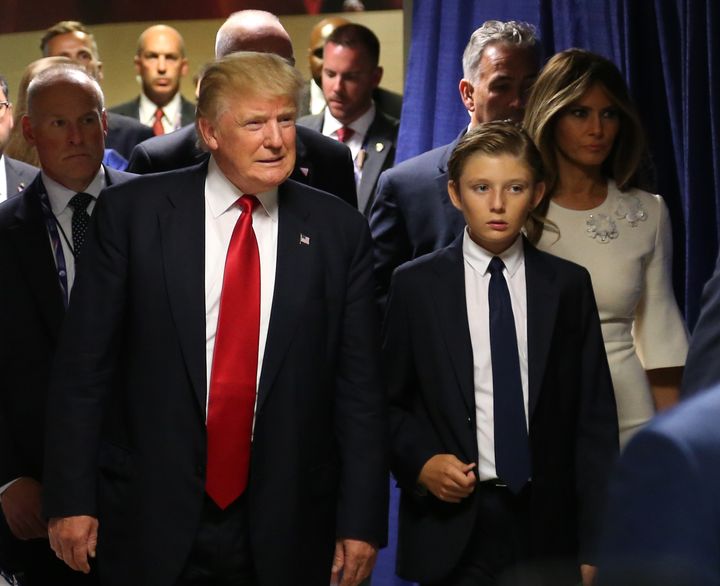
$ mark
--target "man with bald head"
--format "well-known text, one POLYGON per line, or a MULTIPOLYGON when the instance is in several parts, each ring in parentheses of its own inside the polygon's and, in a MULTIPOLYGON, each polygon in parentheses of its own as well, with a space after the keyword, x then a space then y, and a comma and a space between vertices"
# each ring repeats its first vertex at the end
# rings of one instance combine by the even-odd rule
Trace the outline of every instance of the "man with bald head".
MULTIPOLYGON (((353 162, 348 148, 314 130, 298 126, 296 138, 297 158, 292 178, 338 197, 352 206, 357 207, 357 200, 353 162)), ((217 59, 239 51, 251 51, 276 54, 294 65, 293 49, 289 35, 276 16, 268 12, 257 10, 246 10, 233 13, 217 31, 215 43, 215 52, 217 59)), ((196 164, 208 159, 208 154, 198 146, 198 136, 194 125, 188 125, 169 135, 155 137, 138 145, 131 156, 128 170, 141 174, 172 170, 196 164)))
POLYGON ((70 572, 58 561, 48 546, 46 521, 41 512, 40 499, 44 481, 43 456, 46 399, 50 367, 54 355, 60 328, 80 264, 88 220, 100 191, 107 186, 125 181, 132 175, 105 168, 102 164, 106 126, 102 93, 97 83, 79 65, 55 65, 38 74, 31 82, 28 91, 28 114, 22 119, 23 133, 27 141, 36 147, 41 163, 41 172, 21 194, 0 207, 0 270, 12 287, 0 287, 0 411, 0 497, 8 547, 28 586, 91 584, 94 579, 70 572))
POLYGON ((338 199, 289 179, 294 168, 296 100, 303 81, 296 69, 275 54, 239 51, 208 65, 201 82, 197 110, 197 130, 211 158, 198 166, 146 176, 104 192, 90 230, 84 269, 73 297, 56 364, 48 411, 54 414, 47 433, 45 506, 53 549, 74 569, 86 571, 96 550, 102 586, 238 586, 321 585, 339 577, 341 586, 355 586, 370 573, 378 547, 385 542, 387 519, 387 407, 378 367, 378 320, 373 299, 370 235, 363 217, 338 199))
POLYGON ((135 99, 111 108, 112 112, 135 118, 144 124, 152 128, 155 135, 165 134, 193 122, 195 117, 195 106, 181 95, 180 89, 181 79, 188 73, 188 62, 185 56, 184 40, 178 31, 172 27, 162 24, 149 27, 138 37, 137 52, 134 58, 135 69, 141 81, 142 89, 141 94, 135 99))

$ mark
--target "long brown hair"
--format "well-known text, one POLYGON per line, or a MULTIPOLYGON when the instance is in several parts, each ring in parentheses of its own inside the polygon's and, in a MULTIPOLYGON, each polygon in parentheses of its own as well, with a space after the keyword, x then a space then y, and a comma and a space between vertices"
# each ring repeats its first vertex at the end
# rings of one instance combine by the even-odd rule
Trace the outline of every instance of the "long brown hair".
POLYGON ((537 242, 548 223, 545 218, 549 201, 558 185, 558 169, 555 145, 555 126, 558 118, 569 106, 578 101, 594 84, 600 84, 618 111, 620 118, 620 128, 612 149, 604 163, 602 170, 604 175, 615 180, 619 189, 626 190, 636 185, 636 175, 645 151, 644 132, 635 107, 630 98, 627 86, 620 72, 612 62, 602 56, 580 49, 568 49, 553 56, 544 67, 533 87, 526 107, 524 126, 540 150, 546 170, 546 197, 534 211, 528 226, 528 236, 531 242, 537 242))

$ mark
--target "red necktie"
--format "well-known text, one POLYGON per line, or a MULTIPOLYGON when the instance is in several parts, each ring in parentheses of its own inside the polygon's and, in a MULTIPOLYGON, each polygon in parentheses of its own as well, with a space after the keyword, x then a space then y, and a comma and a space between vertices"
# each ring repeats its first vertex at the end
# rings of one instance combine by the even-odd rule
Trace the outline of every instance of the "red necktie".
POLYGON ((341 143, 346 143, 354 135, 355 131, 351 128, 344 126, 340 128, 336 131, 338 139, 341 143))
POLYGON ((152 128, 155 136, 162 135, 164 134, 164 128, 162 120, 163 120, 164 114, 162 109, 158 108, 155 113, 154 117, 155 119, 152 128))
POLYGON ((224 509, 244 492, 248 481, 251 440, 256 391, 260 312, 260 263, 257 243, 252 224, 252 211, 258 201, 253 195, 243 195, 238 203, 243 210, 233 230, 226 258, 210 381, 210 390, 207 423, 207 467, 206 492, 220 508, 224 509))

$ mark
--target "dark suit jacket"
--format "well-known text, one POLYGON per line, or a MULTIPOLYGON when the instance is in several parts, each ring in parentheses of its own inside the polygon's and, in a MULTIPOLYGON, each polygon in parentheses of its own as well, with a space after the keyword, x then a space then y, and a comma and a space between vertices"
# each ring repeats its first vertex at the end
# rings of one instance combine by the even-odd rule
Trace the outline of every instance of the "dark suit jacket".
MULTIPOLYGON (((296 163, 291 179, 330 193, 349 203, 352 207, 357 207, 357 198, 354 177, 354 169, 349 149, 333 140, 309 129, 297 126, 296 163)), ((194 125, 189 125, 172 133, 152 138, 137 147, 130 158, 129 171, 140 174, 146 174, 179 169, 208 160, 209 154, 203 151, 197 146, 198 136, 194 125)))
MULTIPOLYGON (((137 98, 120 104, 108 110, 111 112, 139 120, 139 115, 140 97, 138 96, 137 98)), ((181 126, 185 126, 194 123, 195 119, 195 104, 194 104, 181 95, 181 126)))
POLYGON ((141 142, 149 138, 153 137, 152 129, 140 123, 138 120, 108 111, 107 113, 108 133, 105 139, 105 147, 108 149, 113 149, 126 159, 130 158, 133 148, 141 142))
MULTIPOLYGON (((401 116, 403 96, 378 86, 373 93, 373 99, 378 109, 389 117, 399 120, 401 116)), ((310 106, 311 96, 311 86, 312 80, 308 80, 305 85, 298 104, 298 116, 306 116, 311 114, 310 106)))
POLYGON ((720 354, 720 257, 719 255, 714 273, 704 287, 701 300, 702 305, 699 317, 692 334, 687 358, 683 374, 682 387, 682 395, 690 395, 713 387, 720 383, 720 362, 718 358, 720 354))
MULTIPOLYGON (((204 188, 207 164, 138 179, 131 186, 108 189, 98 204, 83 257, 83 271, 73 293, 51 390, 50 411, 54 415, 48 435, 45 510, 50 517, 84 513, 100 516, 99 567, 103 584, 161 586, 174 584, 193 544, 203 508, 206 454, 206 399, 204 241, 204 188), (107 416, 104 430, 98 423, 107 416)), ((299 576, 308 584, 327 584, 336 535, 384 543, 387 518, 386 401, 376 368, 377 322, 372 298, 371 247, 367 224, 356 211, 318 191, 289 180, 279 188, 279 228, 275 291, 259 387, 247 503, 253 561, 260 586, 295 583, 299 576)))
MULTIPOLYGON (((398 120, 390 117, 377 110, 376 115, 368 130, 365 142, 367 155, 363 166, 361 182, 357 189, 358 203, 358 208, 365 216, 369 215, 371 205, 374 198, 376 186, 380 173, 393 166, 399 124, 398 120)), ((298 123, 318 132, 322 131, 324 113, 299 118, 298 123)))
MULTIPOLYGON (((398 574, 409 580, 435 583, 457 565, 474 527, 479 524, 477 491, 458 504, 443 503, 430 494, 418 496, 416 483, 423 465, 435 454, 451 453, 464 462, 478 462, 472 349, 466 306, 462 236, 453 245, 404 265, 394 275, 386 318, 383 355, 390 396, 392 450, 391 465, 402 492, 399 518, 398 574)), ((605 484, 618 449, 616 407, 590 277, 584 268, 539 251, 525 243, 529 372, 529 430, 532 464, 530 538, 533 557, 565 561, 573 574, 578 572, 579 559, 588 562, 602 509, 605 484)))
POLYGON ((466 225, 462 215, 452 204, 447 191, 448 174, 447 167, 448 160, 460 137, 453 143, 440 147, 400 163, 380 176, 375 199, 369 218, 374 244, 374 265, 376 278, 378 282, 378 300, 384 305, 393 270, 407 261, 450 244, 466 225))
MULTIPOLYGON (((41 179, 39 174, 23 192, 0 205, 0 271, 7 286, 0 287, 0 374, 0 486, 18 477, 28 476, 43 481, 43 447, 45 423, 45 413, 49 374, 64 314, 63 300, 44 218, 40 207, 39 192, 43 189, 41 179)), ((132 175, 106 168, 106 177, 110 185, 127 181, 132 175)))
POLYGON ((610 486, 608 512, 601 547, 598 581, 599 586, 720 586, 720 471, 718 464, 720 457, 720 391, 716 384, 705 392, 682 403, 670 411, 659 415, 635 436, 625 448, 610 486))
POLYGON ((18 160, 4 156, 5 165, 6 181, 8 198, 15 196, 28 186, 40 170, 36 167, 18 160))

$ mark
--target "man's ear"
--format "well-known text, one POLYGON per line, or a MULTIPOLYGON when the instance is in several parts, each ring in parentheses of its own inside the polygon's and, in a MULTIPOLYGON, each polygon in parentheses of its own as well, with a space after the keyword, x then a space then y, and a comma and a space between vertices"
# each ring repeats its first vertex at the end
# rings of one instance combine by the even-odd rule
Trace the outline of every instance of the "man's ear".
POLYGON ((372 75, 371 82, 373 89, 378 87, 380 83, 383 76, 384 71, 382 67, 378 66, 375 69, 372 75))
POLYGON ((205 117, 199 117, 196 124, 199 136, 211 152, 216 150, 218 148, 218 144, 216 136, 216 129, 215 124, 205 117))
POLYGON ((450 199, 453 206, 458 210, 462 211, 462 202, 459 190, 453 180, 449 180, 447 188, 450 199))
POLYGON ((103 130, 105 137, 107 137, 108 132, 107 113, 105 108, 103 108, 101 114, 101 122, 103 130))
POLYGON ((459 83, 459 89, 462 101, 465 107, 468 112, 472 112, 475 110, 474 97, 474 87, 472 83, 468 80, 463 78, 459 83))
POLYGON ((140 75, 141 69, 141 62, 140 57, 139 55, 135 55, 134 60, 133 58, 135 69, 137 74, 140 75))
POLYGON ((30 146, 35 146, 35 138, 30 119, 28 115, 23 115, 21 120, 23 137, 30 146))

